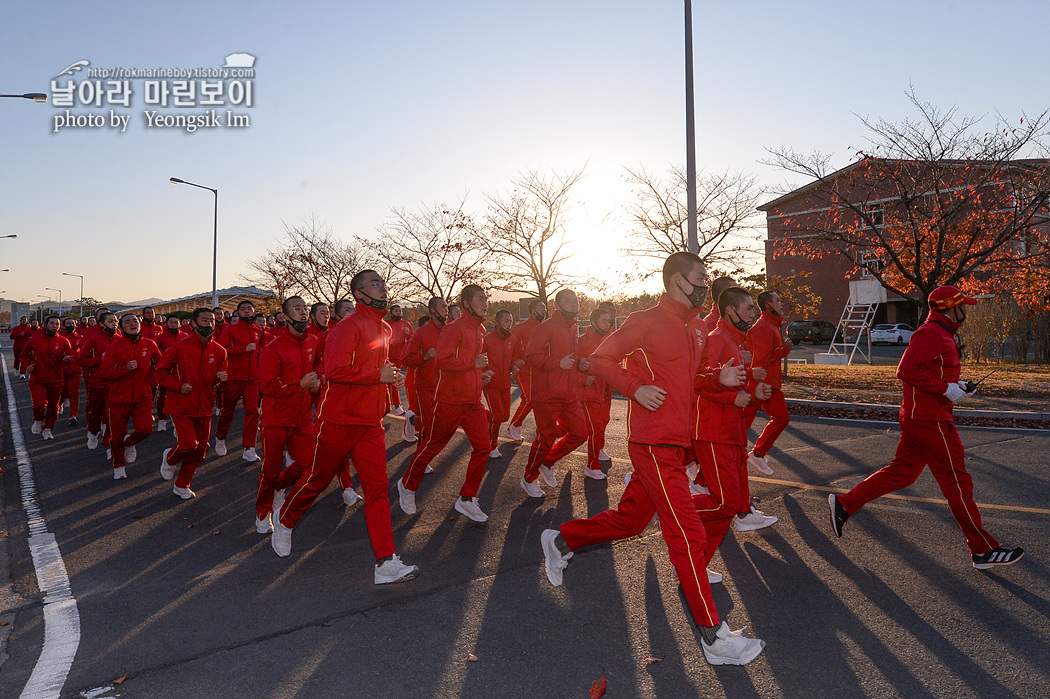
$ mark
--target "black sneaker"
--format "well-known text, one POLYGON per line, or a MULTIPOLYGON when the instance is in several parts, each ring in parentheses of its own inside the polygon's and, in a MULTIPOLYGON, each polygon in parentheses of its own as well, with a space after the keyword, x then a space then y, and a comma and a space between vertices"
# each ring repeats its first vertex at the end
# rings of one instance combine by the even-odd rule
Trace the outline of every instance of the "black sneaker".
POLYGON ((1015 563, 1021 559, 1024 554, 1024 550, 1020 548, 1011 549, 1004 546, 1000 546, 984 554, 976 555, 972 555, 973 565, 976 569, 982 570, 1000 566, 1009 565, 1015 563))
POLYGON ((836 494, 830 494, 828 499, 829 503, 830 517, 831 526, 837 537, 842 537, 842 528, 850 516, 850 515, 839 502, 836 494))
POLYGON ((78 420, 76 416, 71 416, 69 419, 69 425, 71 426, 75 426, 78 424, 78 420))

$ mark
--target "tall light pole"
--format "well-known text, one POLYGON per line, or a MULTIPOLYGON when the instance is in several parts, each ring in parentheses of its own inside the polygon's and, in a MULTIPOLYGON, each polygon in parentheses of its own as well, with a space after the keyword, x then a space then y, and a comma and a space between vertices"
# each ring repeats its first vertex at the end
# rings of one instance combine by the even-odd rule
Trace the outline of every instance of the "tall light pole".
POLYGON ((83 317, 83 302, 84 294, 83 294, 84 276, 82 275, 73 274, 67 273, 61 273, 65 276, 78 277, 81 283, 80 290, 79 317, 83 317))
POLYGON ((62 291, 59 289, 55 288, 45 287, 46 290, 49 290, 58 292, 60 306, 62 303, 62 291))
POLYGON ((171 177, 169 181, 174 184, 185 184, 207 190, 212 192, 214 196, 213 246, 213 277, 212 300, 212 308, 218 307, 217 288, 216 282, 217 280, 217 189, 171 177))
POLYGON ((698 253, 696 178, 694 114, 693 74, 692 23, 691 0, 685 0, 685 69, 686 91, 686 134, 687 144, 686 149, 688 225, 688 244, 689 252, 698 253))
MULTIPOLYGON (((38 312, 39 320, 42 324, 43 322, 42 304, 38 306, 38 312)), ((50 305, 52 302, 52 298, 47 295, 37 295, 38 298, 47 298, 50 305)), ((49 309, 50 311, 50 306, 49 309)))

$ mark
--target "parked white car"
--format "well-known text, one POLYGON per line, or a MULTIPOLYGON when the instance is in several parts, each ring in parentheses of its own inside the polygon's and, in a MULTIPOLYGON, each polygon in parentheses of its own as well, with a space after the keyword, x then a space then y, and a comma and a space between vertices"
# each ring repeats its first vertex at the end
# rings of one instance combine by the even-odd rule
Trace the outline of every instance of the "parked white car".
POLYGON ((875 326, 871 332, 871 340, 872 344, 894 344, 903 346, 909 344, 914 329, 906 324, 900 323, 898 324, 880 324, 875 326))

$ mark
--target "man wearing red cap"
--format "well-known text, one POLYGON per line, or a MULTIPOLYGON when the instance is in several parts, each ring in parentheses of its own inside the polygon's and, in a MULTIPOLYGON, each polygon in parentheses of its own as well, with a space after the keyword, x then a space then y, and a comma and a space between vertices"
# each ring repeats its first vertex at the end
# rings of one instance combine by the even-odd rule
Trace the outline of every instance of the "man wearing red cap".
POLYGON ((965 451, 953 420, 953 404, 972 395, 977 388, 959 380, 962 348, 956 333, 966 318, 965 305, 976 305, 976 299, 967 297, 955 286, 942 286, 931 292, 928 299, 930 310, 926 322, 914 333, 895 374, 903 383, 903 399, 899 418, 901 433, 895 457, 888 466, 871 475, 846 494, 829 496, 831 524, 836 535, 841 537, 843 526, 849 517, 871 500, 911 485, 928 464, 948 502, 952 513, 965 535, 975 569, 983 569, 1015 563, 1023 556, 1023 549, 1004 547, 982 527, 980 514, 973 498, 972 480, 965 468, 965 451))

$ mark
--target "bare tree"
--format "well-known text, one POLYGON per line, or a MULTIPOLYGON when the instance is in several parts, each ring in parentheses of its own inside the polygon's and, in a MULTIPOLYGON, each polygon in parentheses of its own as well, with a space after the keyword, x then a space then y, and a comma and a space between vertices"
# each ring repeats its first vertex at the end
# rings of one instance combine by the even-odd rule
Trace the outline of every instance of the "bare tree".
POLYGON ((478 244, 477 228, 472 215, 464 210, 465 201, 455 208, 437 204, 430 208, 421 207, 415 211, 392 209, 390 220, 380 228, 378 242, 358 238, 371 255, 382 262, 387 271, 388 284, 400 299, 422 298, 423 303, 431 297, 452 299, 464 284, 478 281, 485 254, 478 244))
MULTIPOLYGON (((756 210, 764 193, 755 177, 739 173, 700 174, 697 181, 697 210, 698 254, 707 264, 743 270, 760 261, 760 256, 757 231, 762 221, 756 210)), ((626 168, 628 182, 632 186, 634 197, 624 208, 631 227, 625 253, 632 256, 662 260, 674 252, 688 250, 688 234, 687 177, 681 168, 671 166, 662 178, 641 168, 634 169, 626 168)), ((643 277, 655 273, 651 270, 643 273, 643 277)))
POLYGON ((570 195, 574 186, 583 176, 583 168, 574 171, 552 172, 526 171, 511 178, 512 190, 487 195, 488 209, 486 225, 473 234, 478 247, 485 252, 488 267, 486 279, 490 288, 508 292, 531 295, 545 300, 558 289, 578 279, 566 270, 566 262, 573 256, 566 251, 565 227, 568 214, 573 205, 570 195))

